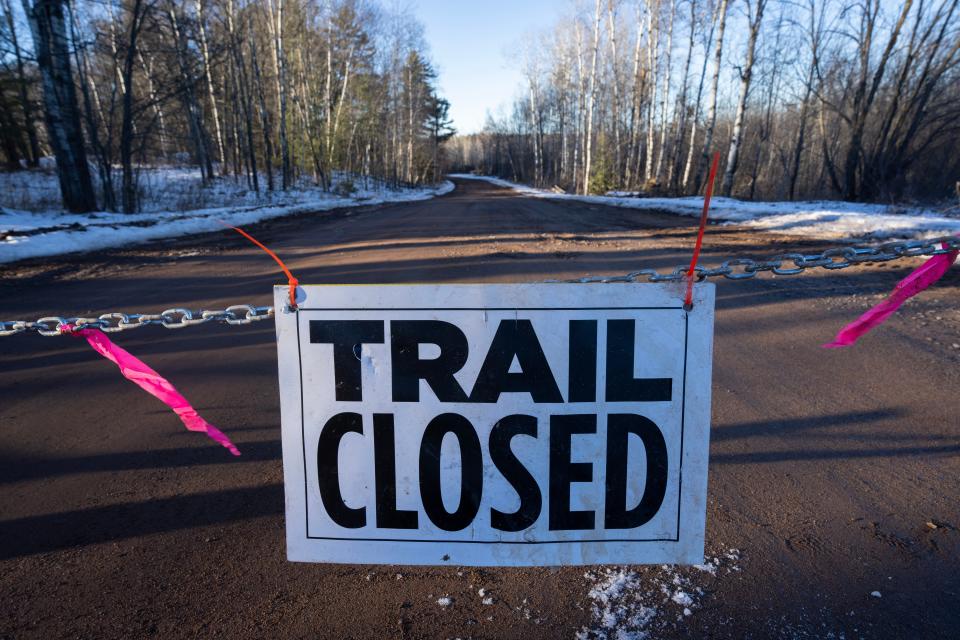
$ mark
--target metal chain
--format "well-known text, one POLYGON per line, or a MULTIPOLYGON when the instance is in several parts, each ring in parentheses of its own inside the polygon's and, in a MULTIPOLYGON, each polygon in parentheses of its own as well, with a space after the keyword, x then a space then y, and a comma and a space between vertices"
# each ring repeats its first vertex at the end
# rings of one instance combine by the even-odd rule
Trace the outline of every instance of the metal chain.
POLYGON ((256 306, 245 304, 231 305, 223 310, 213 310, 193 311, 182 308, 168 309, 158 314, 128 314, 116 312, 103 314, 95 318, 73 317, 44 317, 32 322, 26 321, 0 321, 0 338, 32 330, 42 336, 59 336, 67 325, 73 325, 77 328, 96 328, 108 333, 135 329, 150 325, 158 325, 170 329, 178 329, 213 322, 225 323, 232 325, 246 325, 273 317, 275 308, 268 306, 256 306))
MULTIPOLYGON (((767 270, 777 275, 797 275, 808 269, 821 268, 832 270, 841 269, 867 262, 886 262, 911 257, 938 255, 960 250, 960 237, 946 236, 932 239, 915 241, 889 242, 873 247, 834 247, 817 254, 787 253, 776 255, 764 260, 741 258, 726 260, 718 267, 710 268, 699 266, 695 267, 697 281, 720 276, 733 280, 749 279, 767 270)), ((653 269, 643 269, 623 275, 607 276, 593 276, 567 280, 554 280, 549 282, 588 283, 640 282, 644 280, 650 282, 672 282, 685 280, 690 266, 677 266, 672 271, 663 273, 653 269)))
MULTIPOLYGON (((947 236, 928 240, 891 242, 872 247, 834 247, 817 254, 783 253, 764 260, 737 258, 724 261, 719 267, 709 268, 697 266, 695 270, 697 281, 720 276, 733 280, 751 279, 765 270, 778 275, 795 275, 814 268, 833 270, 847 268, 864 262, 885 262, 911 257, 938 255, 960 250, 960 237, 947 236)), ((158 325, 170 329, 178 329, 210 322, 218 322, 233 325, 246 325, 273 317, 274 307, 239 304, 220 310, 193 311, 182 308, 172 308, 157 314, 141 314, 107 313, 95 318, 44 317, 34 321, 0 321, 0 337, 33 331, 43 336, 61 335, 63 327, 71 325, 81 328, 96 328, 108 333, 130 330, 149 325, 158 325)), ((569 280, 553 280, 548 282, 594 283, 637 282, 672 282, 685 280, 689 266, 679 266, 668 272, 660 272, 654 269, 644 269, 618 276, 595 276, 569 280)))

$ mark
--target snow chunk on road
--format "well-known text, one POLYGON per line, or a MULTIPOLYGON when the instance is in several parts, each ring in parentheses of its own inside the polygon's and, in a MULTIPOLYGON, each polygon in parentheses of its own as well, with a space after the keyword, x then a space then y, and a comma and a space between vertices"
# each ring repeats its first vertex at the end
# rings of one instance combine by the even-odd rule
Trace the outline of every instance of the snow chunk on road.
POLYGON ((448 596, 444 596, 437 599, 437 604, 442 607, 447 607, 453 605, 453 599, 448 596))
MULTIPOLYGON (((935 210, 912 207, 896 208, 885 205, 832 201, 780 202, 750 202, 715 196, 711 200, 710 219, 739 224, 772 233, 785 234, 822 239, 855 239, 924 238, 960 234, 960 217, 946 216, 935 210)), ((586 196, 556 193, 510 182, 502 179, 468 174, 450 174, 451 178, 480 180, 512 189, 527 196, 560 200, 570 200, 616 207, 666 212, 687 216, 700 216, 703 205, 703 197, 639 197, 621 192, 612 192, 605 196, 586 196)))
MULTIPOLYGON (((642 605, 628 606, 626 600, 640 589, 640 579, 636 573, 621 569, 619 570, 607 570, 605 575, 590 591, 588 595, 594 602, 594 617, 599 623, 601 629, 617 633, 611 637, 616 638, 621 636, 620 631, 633 632, 637 638, 646 638, 645 627, 657 614, 657 608, 642 605)), ((603 633, 600 637, 607 638, 607 634, 603 633)))

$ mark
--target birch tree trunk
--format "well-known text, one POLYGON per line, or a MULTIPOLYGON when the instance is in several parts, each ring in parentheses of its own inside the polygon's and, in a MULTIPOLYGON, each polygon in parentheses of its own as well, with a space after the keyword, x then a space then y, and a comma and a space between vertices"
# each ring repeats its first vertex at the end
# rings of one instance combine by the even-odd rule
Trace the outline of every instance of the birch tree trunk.
MULTIPOLYGON (((302 101, 297 101, 297 108, 301 118, 303 131, 307 140, 313 166, 314 182, 320 185, 325 191, 329 189, 329 184, 323 162, 322 151, 317 143, 317 138, 314 134, 315 124, 310 115, 311 110, 306 109, 302 101)), ((297 48, 298 63, 298 80, 301 94, 306 96, 311 94, 306 72, 306 66, 303 55, 303 48, 297 48)))
POLYGON ((218 149, 218 156, 221 174, 226 166, 226 160, 220 116, 210 69, 210 57, 207 39, 206 24, 203 0, 196 0, 195 7, 196 7, 200 47, 203 63, 204 77, 206 82, 208 97, 211 107, 211 113, 214 123, 214 131, 218 149))
POLYGON ((332 128, 332 136, 329 148, 328 164, 333 165, 336 150, 337 138, 339 131, 343 108, 347 98, 351 75, 351 70, 353 62, 354 50, 354 43, 351 43, 344 64, 344 70, 340 93, 337 101, 337 105, 334 114, 332 128))
POLYGON ((253 78, 256 88, 264 147, 264 160, 268 191, 272 192, 274 188, 272 134, 272 125, 267 107, 260 66, 255 32, 253 28, 251 13, 248 29, 250 34, 248 45, 250 50, 250 55, 253 78))
MULTIPOLYGON (((768 165, 772 166, 775 154, 769 149, 774 119, 774 106, 781 87, 782 65, 777 64, 781 57, 782 28, 784 21, 784 15, 782 9, 776 24, 774 42, 768 58, 769 69, 767 73, 768 77, 763 96, 764 111, 758 126, 756 148, 749 181, 748 199, 753 200, 756 194, 757 187, 761 172, 761 166, 765 153, 769 158, 768 165)), ((781 191, 778 187, 778 198, 781 191)), ((779 184, 783 184, 782 179, 779 184)))
POLYGON ((239 100, 235 101, 240 103, 245 126, 245 135, 241 136, 245 147, 244 159, 247 169, 248 183, 255 192, 259 193, 259 181, 254 140, 252 93, 249 88, 241 41, 235 25, 235 10, 233 0, 228 0, 226 18, 230 46, 232 54, 234 82, 239 94, 239 100))
POLYGON ((333 146, 332 138, 333 106, 332 90, 333 76, 333 51, 334 47, 333 38, 332 17, 328 16, 327 21, 326 64, 326 69, 324 90, 323 107, 325 115, 324 120, 325 131, 324 140, 325 155, 329 157, 329 151, 333 146))
POLYGON ((668 139, 667 130, 667 105, 669 97, 671 78, 673 35, 676 10, 676 2, 671 2, 671 8, 667 34, 667 42, 665 54, 665 65, 664 80, 661 98, 660 146, 658 151, 654 174, 655 181, 658 185, 661 179, 664 154, 668 139))
POLYGON ((618 177, 616 181, 620 182, 619 178, 622 166, 621 161, 621 131, 620 120, 621 84, 619 71, 616 29, 615 0, 608 0, 608 27, 610 35, 611 68, 612 74, 612 89, 611 122, 614 149, 613 172, 618 177))
POLYGON ((412 183, 414 178, 414 147, 415 105, 413 69, 413 65, 408 63, 407 66, 407 84, 406 88, 407 104, 407 124, 406 139, 407 143, 405 156, 406 160, 405 182, 412 183))
POLYGON ((596 0, 594 27, 593 49, 589 85, 589 90, 587 98, 587 119, 585 137, 584 171, 583 194, 589 193, 590 185, 592 154, 592 140, 594 109, 596 93, 597 60, 598 56, 601 18, 601 0, 596 0))
POLYGON ((284 0, 270 0, 271 23, 271 30, 274 42, 274 56, 278 102, 280 151, 281 155, 281 182, 283 191, 289 188, 291 180, 291 167, 287 131, 287 95, 288 91, 287 72, 284 45, 284 0))
POLYGON ((137 51, 137 58, 147 82, 148 95, 159 125, 159 130, 161 157, 166 160, 168 151, 167 144, 168 139, 165 118, 161 100, 156 89, 154 78, 152 56, 150 64, 147 62, 140 47, 137 51))
POLYGON ((640 130, 639 123, 641 119, 642 95, 644 87, 641 76, 642 25, 642 4, 637 2, 637 30, 633 58, 633 71, 632 76, 633 84, 629 128, 630 139, 625 171, 625 182, 628 189, 634 186, 636 173, 634 167, 639 165, 638 159, 639 151, 640 130))
POLYGON ((122 210, 126 213, 135 213, 139 206, 136 179, 133 167, 133 139, 134 135, 133 122, 133 84, 132 79, 138 39, 142 22, 143 10, 142 0, 134 0, 131 9, 130 26, 123 66, 123 78, 126 89, 123 94, 122 107, 122 117, 120 147, 120 156, 122 173, 121 194, 121 202, 122 210))
MULTIPOLYGON (((707 76, 707 64, 710 58, 706 54, 713 42, 713 35, 717 27, 717 13, 714 12, 713 18, 710 22, 710 33, 703 48, 703 65, 700 69, 700 81, 697 85, 697 97, 693 111, 693 117, 690 128, 690 144, 687 149, 687 161, 686 165, 683 169, 683 192, 687 194, 687 187, 690 183, 690 177, 693 170, 694 160, 696 153, 697 129, 697 124, 700 118, 700 103, 703 96, 703 84, 707 76)), ((718 12, 721 7, 717 7, 718 12)))
MULTIPOLYGON (((180 73, 180 100, 183 105, 194 149, 195 158, 200 168, 205 182, 213 178, 213 166, 202 116, 195 90, 195 81, 187 56, 188 45, 180 23, 179 6, 174 0, 170 0, 167 7, 167 15, 173 38, 175 56, 180 73)), ((132 92, 132 86, 125 72, 124 84, 131 87, 131 91, 125 92, 124 95, 132 92)))
POLYGON ((653 177, 654 162, 653 158, 655 143, 655 131, 654 126, 656 115, 657 85, 658 73, 657 68, 660 37, 659 21, 660 5, 660 0, 651 0, 648 5, 647 22, 648 43, 647 50, 647 67, 651 76, 649 84, 650 94, 647 101, 646 137, 644 172, 644 180, 648 185, 653 177))
POLYGON ((750 26, 745 63, 740 72, 740 85, 738 101, 725 169, 721 187, 721 194, 727 197, 731 195, 733 184, 739 161, 740 148, 742 143, 744 123, 752 80, 756 46, 762 21, 766 0, 756 0, 755 14, 751 0, 746 0, 747 10, 750 17, 750 26))
POLYGON ((693 116, 691 122, 691 131, 686 162, 683 174, 682 185, 682 192, 687 193, 688 186, 691 176, 694 161, 696 145, 696 136, 700 111, 701 98, 705 80, 709 57, 706 53, 713 42, 713 38, 717 22, 717 14, 715 13, 711 21, 711 27, 704 48, 704 57, 697 92, 693 116))
POLYGON ((717 37, 713 56, 714 62, 709 101, 708 105, 704 141, 694 180, 694 192, 699 193, 703 179, 705 168, 709 163, 711 150, 716 122, 717 100, 724 34, 728 5, 728 0, 722 0, 718 10, 717 37))
POLYGON ((584 126, 586 94, 585 87, 583 53, 583 39, 581 26, 578 20, 575 29, 576 33, 577 55, 577 76, 578 80, 577 89, 577 114, 575 128, 575 144, 573 154, 574 191, 581 192, 581 178, 582 174, 580 170, 581 156, 581 149, 585 147, 582 139, 584 126))
POLYGON ((539 106, 537 96, 536 80, 532 75, 529 81, 529 97, 531 116, 531 127, 533 138, 534 172, 534 185, 540 187, 543 183, 542 146, 542 142, 540 138, 539 106))
POLYGON ((694 0, 690 1, 690 29, 684 67, 682 90, 677 102, 675 134, 673 144, 672 158, 669 164, 668 177, 667 181, 671 193, 675 193, 680 172, 680 163, 683 138, 685 131, 687 115, 687 95, 689 87, 689 77, 696 26, 696 8, 698 3, 694 0))

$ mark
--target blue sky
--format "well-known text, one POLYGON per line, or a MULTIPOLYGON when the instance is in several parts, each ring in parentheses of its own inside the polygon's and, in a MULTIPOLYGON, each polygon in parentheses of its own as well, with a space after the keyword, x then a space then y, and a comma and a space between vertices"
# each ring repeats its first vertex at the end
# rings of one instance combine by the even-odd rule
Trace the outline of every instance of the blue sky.
POLYGON ((568 6, 564 0, 416 0, 414 7, 416 15, 425 27, 425 38, 430 47, 432 59, 438 68, 441 93, 451 102, 451 115, 459 133, 472 133, 482 128, 487 110, 494 112, 499 105, 510 102, 521 80, 519 69, 508 61, 508 52, 522 41, 523 37, 552 24, 558 14, 568 6))

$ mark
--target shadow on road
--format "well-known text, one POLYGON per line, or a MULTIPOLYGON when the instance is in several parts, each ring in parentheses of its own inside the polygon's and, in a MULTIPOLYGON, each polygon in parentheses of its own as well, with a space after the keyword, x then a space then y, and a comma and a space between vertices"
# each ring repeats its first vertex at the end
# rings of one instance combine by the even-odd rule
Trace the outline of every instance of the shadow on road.
MULTIPOLYGON (((114 472, 150 469, 170 469, 222 464, 238 464, 279 460, 281 456, 281 448, 279 440, 242 443, 242 454, 238 459, 232 456, 221 447, 200 446, 93 455, 73 458, 43 458, 22 454, 13 455, 0 452, 0 484, 94 472, 114 472)), ((279 425, 273 429, 279 437, 279 425)), ((231 433, 241 429, 232 429, 231 433)))
POLYGON ((0 523, 0 560, 161 533, 282 514, 284 501, 282 484, 272 484, 258 487, 232 489, 165 498, 152 499, 141 502, 106 506, 10 520, 0 523))

